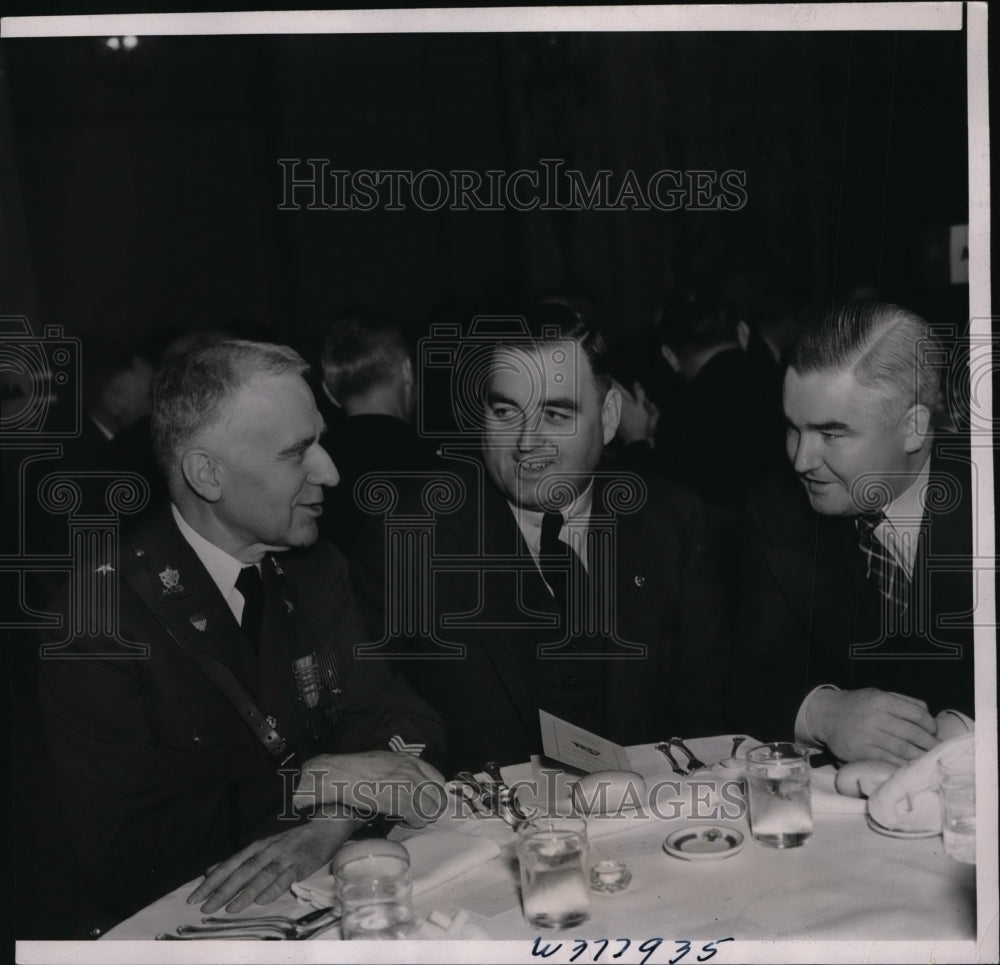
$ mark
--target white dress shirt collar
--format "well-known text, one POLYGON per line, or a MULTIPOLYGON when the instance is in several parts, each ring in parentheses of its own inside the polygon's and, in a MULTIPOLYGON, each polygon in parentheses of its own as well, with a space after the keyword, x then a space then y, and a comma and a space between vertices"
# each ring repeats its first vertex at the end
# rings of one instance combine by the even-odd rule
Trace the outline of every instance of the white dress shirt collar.
POLYGON ((925 510, 926 493, 929 479, 930 460, 928 459, 911 485, 884 509, 886 518, 874 531, 876 538, 891 552, 897 563, 903 567, 908 575, 912 576, 916 555, 918 540, 925 510))
MULTIPOLYGON (((586 535, 592 508, 593 490, 593 481, 563 510, 564 523, 559 535, 560 540, 568 544, 577 554, 586 570, 588 566, 586 535)), ((543 512, 519 507, 509 502, 508 504, 533 558, 537 564, 540 549, 543 512)))
POLYGON ((245 564, 235 558, 196 532, 184 518, 172 502, 171 509, 175 521, 182 535, 192 548, 218 588, 237 621, 241 621, 244 601, 241 593, 235 589, 235 583, 245 564))

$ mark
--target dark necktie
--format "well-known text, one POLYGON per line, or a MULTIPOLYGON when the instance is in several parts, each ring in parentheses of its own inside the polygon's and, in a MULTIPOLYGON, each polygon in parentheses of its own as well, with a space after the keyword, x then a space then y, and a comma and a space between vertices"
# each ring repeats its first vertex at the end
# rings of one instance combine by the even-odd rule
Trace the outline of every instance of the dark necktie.
POLYGON ((546 512, 543 517, 539 553, 539 562, 544 578, 552 590, 556 601, 562 611, 568 617, 573 634, 578 633, 582 622, 585 608, 586 572, 578 555, 568 544, 558 538, 565 521, 561 514, 556 512, 546 512), (577 588, 574 620, 568 613, 568 602, 571 597, 569 589, 573 584, 577 588))
POLYGON ((886 518, 884 511, 877 513, 860 515, 855 519, 859 540, 859 544, 865 563, 866 570, 865 575, 875 583, 884 598, 900 613, 907 608, 907 575, 890 552, 875 535, 875 530, 886 518))
POLYGON ((244 599, 244 605, 241 622, 241 628, 246 638, 256 653, 259 649, 263 603, 263 590, 261 576, 256 565, 248 565, 242 569, 235 583, 235 587, 242 595, 244 599))

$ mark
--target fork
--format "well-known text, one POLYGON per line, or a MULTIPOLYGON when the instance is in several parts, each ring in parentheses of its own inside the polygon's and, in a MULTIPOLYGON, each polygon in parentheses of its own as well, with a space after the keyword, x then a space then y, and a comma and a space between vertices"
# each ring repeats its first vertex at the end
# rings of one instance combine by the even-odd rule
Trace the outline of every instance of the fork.
POLYGON ((318 908, 296 918, 285 915, 268 915, 235 917, 221 916, 209 916, 201 918, 201 924, 224 925, 233 925, 237 924, 252 925, 267 925, 272 924, 281 926, 298 925, 307 925, 321 919, 334 910, 333 908, 318 908))
POLYGON ((670 744, 681 749, 687 755, 689 772, 704 769, 708 766, 693 754, 681 738, 677 737, 673 737, 668 740, 670 744))
POLYGON ((235 918, 218 920, 214 923, 204 923, 200 925, 182 925, 177 927, 176 932, 179 937, 210 937, 214 935, 228 935, 232 937, 234 933, 246 933, 245 938, 252 934, 263 939, 274 937, 295 940, 304 940, 339 921, 341 916, 339 909, 325 908, 310 912, 298 919, 290 919, 284 924, 274 920, 282 916, 261 916, 257 918, 235 918), (256 935, 259 931, 266 934, 256 935))

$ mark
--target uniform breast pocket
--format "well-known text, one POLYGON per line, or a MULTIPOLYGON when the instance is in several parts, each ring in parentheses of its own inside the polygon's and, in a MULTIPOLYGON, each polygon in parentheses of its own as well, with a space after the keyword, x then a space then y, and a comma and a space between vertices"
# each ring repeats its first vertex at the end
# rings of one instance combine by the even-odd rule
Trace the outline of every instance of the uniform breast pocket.
POLYGON ((252 738, 248 728, 231 706, 220 697, 214 698, 192 697, 148 699, 144 706, 153 741, 164 748, 196 754, 205 754, 216 750, 227 749, 231 752, 247 747, 252 738))

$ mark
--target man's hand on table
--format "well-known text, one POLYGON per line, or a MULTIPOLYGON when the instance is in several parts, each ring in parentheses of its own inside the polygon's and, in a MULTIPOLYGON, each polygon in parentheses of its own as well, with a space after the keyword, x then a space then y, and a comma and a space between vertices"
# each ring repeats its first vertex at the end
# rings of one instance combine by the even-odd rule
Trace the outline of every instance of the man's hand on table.
POLYGON ((370 813, 375 808, 379 814, 400 818, 409 826, 419 828, 440 816, 446 805, 445 779, 436 768, 415 756, 385 751, 374 751, 361 753, 333 755, 319 755, 304 762, 292 804, 299 811, 307 811, 318 805, 337 804, 370 813))
POLYGON ((226 905, 226 912, 236 914, 253 904, 265 904, 275 900, 285 893, 293 883, 306 877, 331 860, 336 852, 366 822, 343 809, 337 808, 318 813, 308 821, 283 832, 254 842, 230 858, 209 869, 204 880, 187 899, 188 905, 203 902, 202 911, 209 915, 226 905))
POLYGON ((930 715, 925 702, 903 695, 885 692, 871 687, 850 691, 828 690, 817 691, 809 703, 807 730, 823 743, 841 761, 877 760, 900 766, 915 759, 938 744, 936 720, 930 715))

